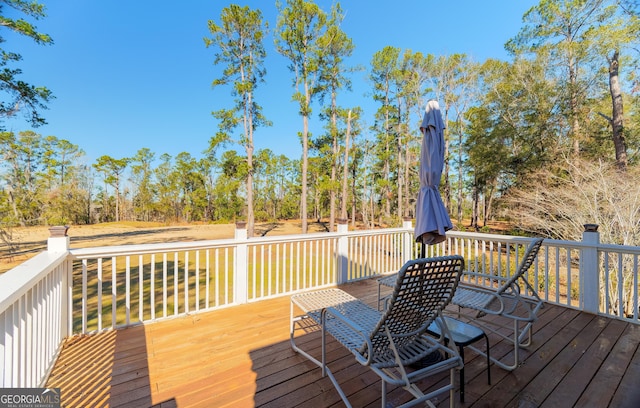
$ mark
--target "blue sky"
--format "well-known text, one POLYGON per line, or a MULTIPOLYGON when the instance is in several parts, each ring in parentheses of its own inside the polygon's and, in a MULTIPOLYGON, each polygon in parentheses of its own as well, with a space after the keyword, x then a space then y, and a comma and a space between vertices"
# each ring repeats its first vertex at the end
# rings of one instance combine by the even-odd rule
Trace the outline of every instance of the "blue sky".
MULTIPOLYGON (((26 39, 5 34, 5 49, 19 52, 24 60, 18 65, 23 71, 22 79, 34 85, 46 85, 56 97, 43 114, 49 123, 34 130, 44 136, 53 135, 76 144, 85 151, 89 163, 104 154, 117 158, 133 156, 140 148, 147 147, 159 157, 163 152, 174 156, 183 151, 199 157, 218 128, 211 111, 230 106, 229 89, 211 89, 211 82, 220 75, 222 67, 213 66, 213 50, 204 47, 203 37, 208 35, 207 20, 219 21, 221 10, 231 2, 215 0, 191 0, 182 2, 117 0, 101 1, 70 0, 58 1, 40 0, 47 6, 47 18, 36 22, 37 29, 52 36, 54 45, 39 46, 26 39)), ((367 1, 346 0, 341 3, 346 14, 342 29, 354 40, 356 47, 350 64, 368 67, 373 54, 388 45, 434 55, 465 53, 480 63, 488 58, 509 59, 503 44, 520 30, 524 12, 537 3, 529 0, 500 0, 481 2, 476 0, 442 1, 417 0, 367 1)), ((266 83, 261 84, 256 96, 273 127, 258 129, 255 136, 256 148, 266 148, 294 159, 300 158, 301 147, 296 133, 302 130, 302 120, 291 100, 293 89, 287 61, 274 50, 273 37, 269 34, 265 44, 268 54, 266 83)), ((353 76, 353 92, 338 98, 341 106, 361 106, 365 113, 365 122, 369 124, 377 107, 367 95, 370 87, 364 71, 353 76)), ((274 1, 255 0, 235 3, 261 9, 271 28, 275 28, 277 12, 274 1)), ((31 128, 19 118, 5 121, 6 130, 20 131, 31 128)), ((317 1, 328 13, 332 1, 317 1)), ((311 132, 318 134, 323 130, 313 121, 311 132)))

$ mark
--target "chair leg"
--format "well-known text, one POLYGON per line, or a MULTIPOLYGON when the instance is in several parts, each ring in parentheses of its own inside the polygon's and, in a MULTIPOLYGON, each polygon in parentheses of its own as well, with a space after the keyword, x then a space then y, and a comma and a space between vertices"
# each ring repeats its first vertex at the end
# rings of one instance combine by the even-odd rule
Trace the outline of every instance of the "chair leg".
POLYGON ((519 352, 520 346, 519 331, 518 333, 519 327, 518 320, 514 318, 514 340, 513 338, 514 344, 514 359, 515 363, 514 364, 514 368, 516 368, 519 364, 519 352))
POLYGON ((491 381, 490 364, 490 348, 488 336, 487 336, 485 332, 484 336, 486 341, 486 347, 487 353, 486 351, 487 363, 487 371, 488 385, 491 385, 491 381))
MULTIPOLYGON (((464 403, 465 390, 464 392, 465 383, 464 366, 464 365, 463 365, 460 371, 459 378, 460 376, 460 403, 464 403)), ((464 348, 463 346, 459 346, 459 353, 462 360, 464 364, 464 348)))
POLYGON ((450 381, 451 387, 449 391, 449 404, 450 408, 454 408, 455 406, 455 389, 454 385, 455 381, 455 369, 451 369, 450 372, 450 381))

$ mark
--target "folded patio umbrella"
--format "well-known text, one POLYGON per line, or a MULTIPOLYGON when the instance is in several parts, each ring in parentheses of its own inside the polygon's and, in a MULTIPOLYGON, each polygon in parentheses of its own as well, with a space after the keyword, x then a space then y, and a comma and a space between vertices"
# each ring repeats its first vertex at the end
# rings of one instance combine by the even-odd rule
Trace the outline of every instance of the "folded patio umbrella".
POLYGON ((420 180, 420 188, 416 204, 416 224, 414 234, 415 240, 426 245, 436 244, 445 240, 445 231, 452 229, 452 223, 439 193, 439 185, 444 163, 444 125, 438 102, 430 99, 427 104, 420 129, 423 135, 421 152, 419 176, 420 180))

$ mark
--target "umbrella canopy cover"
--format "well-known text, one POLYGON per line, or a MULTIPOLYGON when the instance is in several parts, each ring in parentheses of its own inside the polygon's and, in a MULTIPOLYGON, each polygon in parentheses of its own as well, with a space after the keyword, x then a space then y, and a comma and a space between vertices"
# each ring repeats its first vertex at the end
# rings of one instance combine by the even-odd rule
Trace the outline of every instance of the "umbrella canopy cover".
POLYGON ((422 133, 422 142, 419 175, 420 179, 420 188, 416 204, 416 223, 414 235, 416 241, 427 245, 441 242, 445 240, 445 231, 452 229, 452 223, 440 195, 439 186, 444 164, 444 125, 438 102, 431 99, 427 104, 420 129, 422 133))

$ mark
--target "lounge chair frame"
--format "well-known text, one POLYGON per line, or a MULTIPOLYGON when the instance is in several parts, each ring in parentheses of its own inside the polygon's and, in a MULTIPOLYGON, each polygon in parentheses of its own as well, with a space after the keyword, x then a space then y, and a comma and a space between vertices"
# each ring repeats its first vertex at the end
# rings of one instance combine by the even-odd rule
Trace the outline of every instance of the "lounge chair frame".
MULTIPOLYGON (((459 307, 454 315, 458 318, 464 318, 499 336, 506 341, 514 345, 513 362, 505 362, 491 356, 491 362, 507 370, 511 371, 519 366, 519 350, 530 346, 532 339, 532 327, 537 318, 537 314, 543 306, 543 302, 527 279, 527 272, 533 264, 544 239, 535 239, 530 244, 524 254, 523 258, 514 274, 507 278, 478 273, 465 272, 451 303, 459 307), (499 282, 500 286, 496 288, 485 288, 466 283, 465 276, 499 282), (468 313, 465 309, 473 311, 468 313)), ((486 356, 486 353, 472 346, 467 346, 478 353, 486 356)))
POLYGON ((401 268, 386 310, 381 312, 339 289, 328 289, 297 294, 291 297, 291 311, 290 332, 292 349, 322 368, 322 376, 328 376, 347 407, 351 405, 327 363, 326 354, 326 334, 330 335, 351 352, 359 363, 372 369, 382 380, 381 407, 386 407, 387 384, 400 386, 413 395, 414 399, 401 406, 407 407, 422 403, 432 406, 430 399, 449 390, 450 406, 454 406, 455 371, 462 368, 463 362, 455 346, 451 347, 445 346, 445 336, 449 335, 447 325, 441 325, 442 336, 436 338, 427 334, 427 329, 432 322, 439 322, 444 308, 450 303, 462 273, 464 261, 460 256, 442 257, 409 261, 401 268), (296 344, 294 335, 297 329, 321 331, 321 356, 318 358, 303 350, 296 344), (449 370, 449 383, 425 394, 416 384, 418 380, 449 370), (433 353, 441 353, 442 361, 415 370, 407 367, 420 361, 433 353), (296 307, 303 311, 302 315, 294 315, 296 307))

